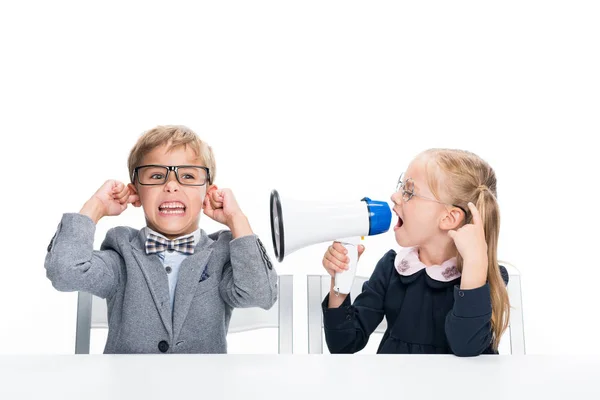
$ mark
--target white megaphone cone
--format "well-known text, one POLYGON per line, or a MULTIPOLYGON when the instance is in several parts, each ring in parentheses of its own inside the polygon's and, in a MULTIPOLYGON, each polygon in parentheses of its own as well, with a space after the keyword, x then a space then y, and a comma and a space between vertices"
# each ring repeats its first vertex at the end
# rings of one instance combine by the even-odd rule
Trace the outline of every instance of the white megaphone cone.
POLYGON ((349 263, 349 269, 341 273, 336 273, 334 289, 339 293, 348 294, 353 283, 356 272, 358 257, 358 247, 361 237, 375 235, 389 231, 391 221, 391 210, 386 201, 374 201, 366 197, 359 201, 345 202, 302 201, 282 198, 277 191, 273 189, 270 200, 271 230, 274 249, 278 261, 283 261, 284 257, 301 248, 311 245, 328 241, 337 241, 343 244, 348 251, 349 263))

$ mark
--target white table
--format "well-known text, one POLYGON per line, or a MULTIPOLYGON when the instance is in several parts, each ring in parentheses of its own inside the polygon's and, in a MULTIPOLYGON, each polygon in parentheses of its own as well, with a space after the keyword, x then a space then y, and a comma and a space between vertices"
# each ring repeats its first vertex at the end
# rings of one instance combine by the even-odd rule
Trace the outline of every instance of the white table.
POLYGON ((0 400, 23 399, 160 399, 166 400, 209 399, 311 399, 354 399, 373 400, 394 398, 415 400, 426 399, 533 399, 537 400, 558 399, 600 399, 600 357, 519 356, 481 356, 473 358, 459 358, 454 356, 364 355, 86 355, 35 356, 0 356, 0 400))

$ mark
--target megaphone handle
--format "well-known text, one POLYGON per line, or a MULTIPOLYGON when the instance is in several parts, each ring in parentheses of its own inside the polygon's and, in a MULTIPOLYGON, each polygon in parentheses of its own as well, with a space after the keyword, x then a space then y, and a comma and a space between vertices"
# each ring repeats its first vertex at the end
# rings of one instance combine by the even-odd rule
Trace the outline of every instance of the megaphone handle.
POLYGON ((337 295, 340 293, 345 294, 349 294, 355 278, 357 268, 358 256, 358 245, 360 241, 360 237, 355 237, 338 240, 346 249, 348 253, 347 254, 350 260, 348 264, 349 268, 343 272, 336 272, 335 277, 335 283, 334 290, 337 295))

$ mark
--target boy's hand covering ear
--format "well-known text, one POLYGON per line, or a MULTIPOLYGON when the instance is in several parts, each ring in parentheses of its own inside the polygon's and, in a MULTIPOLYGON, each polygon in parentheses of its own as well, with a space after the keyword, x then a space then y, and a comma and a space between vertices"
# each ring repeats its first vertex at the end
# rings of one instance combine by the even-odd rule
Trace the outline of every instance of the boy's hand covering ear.
POLYGON ((95 224, 102 218, 106 216, 113 216, 120 215, 127 207, 130 203, 137 207, 141 206, 141 202, 133 185, 126 185, 121 182, 114 180, 107 180, 85 204, 80 211, 80 214, 90 217, 95 224))
POLYGON ((204 213, 210 218, 231 228, 231 226, 235 217, 242 214, 239 206, 231 190, 232 189, 218 189, 218 187, 213 184, 208 190, 203 203, 204 213))

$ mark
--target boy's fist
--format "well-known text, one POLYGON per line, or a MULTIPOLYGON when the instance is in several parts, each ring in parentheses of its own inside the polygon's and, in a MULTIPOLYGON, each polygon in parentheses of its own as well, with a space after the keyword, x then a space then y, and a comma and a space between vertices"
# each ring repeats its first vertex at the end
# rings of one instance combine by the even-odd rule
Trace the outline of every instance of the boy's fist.
POLYGON ((241 210, 231 189, 219 189, 213 184, 207 192, 204 200, 203 207, 204 214, 210 218, 229 227, 234 239, 243 236, 254 234, 247 219, 241 210))
POLYGON ((205 197, 203 206, 204 212, 208 217, 231 228, 233 220, 236 216, 242 215, 240 208, 234 195, 230 189, 219 189, 213 185, 207 193, 205 197))
POLYGON ((132 204, 136 207, 140 207, 141 203, 138 195, 133 192, 129 187, 121 182, 114 180, 109 180, 104 183, 83 207, 80 213, 89 216, 96 224, 100 218, 107 216, 115 216, 119 215, 127 208, 128 204, 132 204))

